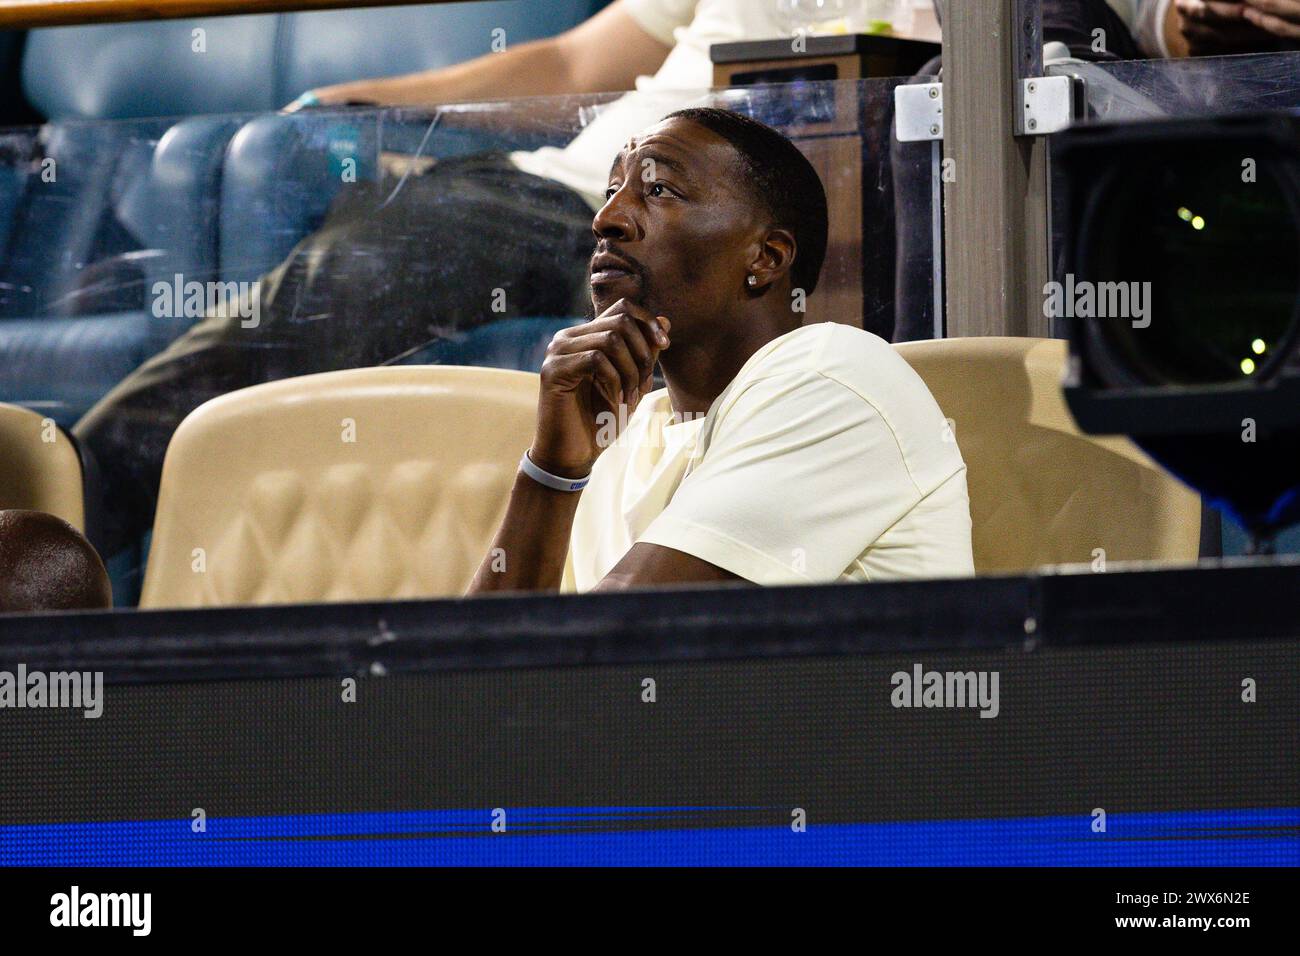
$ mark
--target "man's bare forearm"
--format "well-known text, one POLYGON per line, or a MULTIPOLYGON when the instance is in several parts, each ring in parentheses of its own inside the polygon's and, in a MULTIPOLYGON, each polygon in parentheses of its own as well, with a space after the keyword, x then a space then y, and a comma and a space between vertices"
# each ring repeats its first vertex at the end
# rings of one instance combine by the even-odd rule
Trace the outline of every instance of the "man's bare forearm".
POLYGON ((572 523, 581 493, 554 491, 540 484, 521 472, 517 474, 504 519, 466 594, 470 595, 506 591, 558 591, 567 554, 572 523))
MULTIPOLYGON (((653 383, 653 371, 660 350, 670 346, 670 320, 624 298, 617 300, 591 321, 559 331, 551 341, 541 368, 536 431, 527 455, 535 468, 571 482, 589 476, 606 443, 604 431, 610 421, 626 422, 653 383)), ((554 491, 529 477, 522 469, 517 473, 504 518, 491 547, 466 593, 470 595, 494 591, 555 591, 560 587, 573 523, 582 492, 554 491)))
POLYGON ((1165 13, 1165 23, 1161 26, 1167 51, 1172 58, 1185 58, 1191 55, 1187 39, 1182 33, 1180 16, 1175 4, 1170 2, 1165 13))
POLYGON ((441 69, 398 77, 356 81, 314 90, 319 101, 328 104, 362 101, 384 105, 427 106, 529 96, 546 96, 631 90, 637 76, 659 69, 671 48, 649 33, 627 12, 621 0, 615 0, 597 14, 572 29, 553 37, 510 46, 505 50, 441 69))
POLYGON ((446 103, 528 96, 554 95, 571 91, 569 61, 553 37, 511 47, 500 53, 491 53, 467 62, 435 70, 394 77, 356 81, 328 87, 318 92, 329 102, 359 101, 390 105, 426 106, 446 103))

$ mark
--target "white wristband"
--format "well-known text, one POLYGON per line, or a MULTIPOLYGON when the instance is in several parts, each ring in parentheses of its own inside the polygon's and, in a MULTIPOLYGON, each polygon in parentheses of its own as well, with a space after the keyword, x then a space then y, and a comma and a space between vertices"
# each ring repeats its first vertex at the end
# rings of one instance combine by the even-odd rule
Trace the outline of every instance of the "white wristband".
POLYGON ((547 488, 558 491, 567 492, 577 492, 583 490, 590 480, 590 474, 580 479, 572 479, 554 475, 537 466, 531 459, 526 450, 520 462, 520 468, 528 477, 547 488))

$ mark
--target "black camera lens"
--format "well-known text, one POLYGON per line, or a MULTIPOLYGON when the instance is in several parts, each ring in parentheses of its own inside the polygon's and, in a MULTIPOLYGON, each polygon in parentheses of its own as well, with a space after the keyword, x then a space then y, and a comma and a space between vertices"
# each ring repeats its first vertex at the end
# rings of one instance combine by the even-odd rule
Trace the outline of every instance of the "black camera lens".
POLYGON ((1081 237, 1081 262, 1096 288, 1123 291, 1128 314, 1098 316, 1091 326, 1130 374, 1146 384, 1219 384, 1266 378, 1284 359, 1297 333, 1297 302, 1300 295, 1300 237, 1295 194, 1290 180, 1269 152, 1254 156, 1201 144, 1182 151, 1160 150, 1158 160, 1133 162, 1115 172, 1107 189, 1095 193, 1081 237))

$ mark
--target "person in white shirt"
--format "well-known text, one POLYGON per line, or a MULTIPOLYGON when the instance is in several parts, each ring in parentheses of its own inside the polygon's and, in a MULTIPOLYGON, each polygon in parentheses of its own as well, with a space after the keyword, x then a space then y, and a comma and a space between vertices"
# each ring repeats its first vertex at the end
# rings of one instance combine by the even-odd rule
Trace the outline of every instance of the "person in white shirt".
POLYGON ((601 206, 607 159, 634 133, 672 110, 693 104, 712 84, 711 44, 788 36, 788 26, 778 17, 776 0, 617 0, 586 22, 560 36, 532 42, 450 68, 400 77, 352 82, 311 91, 311 98, 323 104, 366 102, 388 105, 426 105, 467 100, 630 90, 635 91, 604 108, 568 147, 512 153, 510 159, 518 169, 562 183, 582 195, 595 210, 601 206))
POLYGON ((834 323, 805 326, 795 303, 815 290, 827 247, 827 198, 816 172, 797 147, 776 131, 736 112, 704 108, 677 111, 629 141, 610 168, 604 204, 595 216, 590 286, 596 320, 557 333, 542 368, 535 437, 522 459, 505 517, 468 593, 523 590, 586 591, 687 583, 746 582, 765 585, 972 575, 973 565, 966 467, 940 408, 920 378, 887 342, 863 330, 834 323), (667 388, 652 390, 655 364, 660 365, 667 388))

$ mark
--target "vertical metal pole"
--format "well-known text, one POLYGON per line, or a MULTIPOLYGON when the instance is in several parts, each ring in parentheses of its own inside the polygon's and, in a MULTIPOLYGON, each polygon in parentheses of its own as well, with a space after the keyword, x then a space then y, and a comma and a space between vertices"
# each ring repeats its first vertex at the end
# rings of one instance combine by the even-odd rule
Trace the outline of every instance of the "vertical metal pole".
POLYGON ((1048 335, 1048 323, 1042 312, 1043 287, 1049 281, 1047 144, 1043 137, 1016 134, 1023 126, 1022 79, 1042 75, 1041 0, 960 0, 946 4, 943 28, 945 158, 953 160, 954 181, 945 184, 945 239, 947 332, 949 336, 1048 335))
POLYGON ((945 296, 943 187, 942 175, 943 153, 941 140, 931 143, 932 152, 931 233, 933 292, 933 338, 939 339, 947 336, 945 296))

